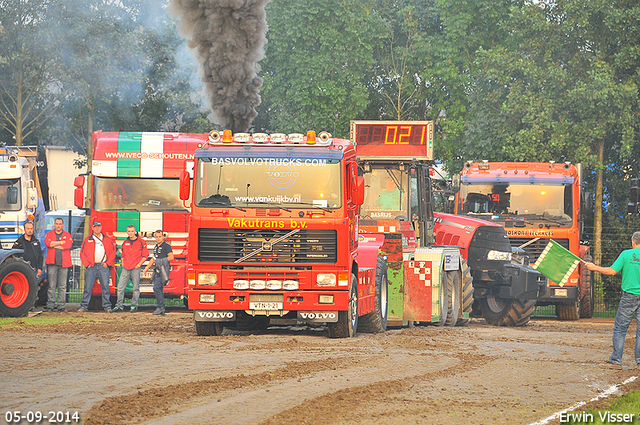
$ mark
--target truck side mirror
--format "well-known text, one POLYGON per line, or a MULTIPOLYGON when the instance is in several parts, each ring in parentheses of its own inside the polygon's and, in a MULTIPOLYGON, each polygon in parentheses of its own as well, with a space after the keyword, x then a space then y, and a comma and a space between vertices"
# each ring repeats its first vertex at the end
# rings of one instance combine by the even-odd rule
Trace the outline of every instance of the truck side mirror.
POLYGON ((80 188, 84 187, 85 181, 85 176, 83 175, 79 175, 74 178, 74 185, 76 188, 80 188))
POLYGON ((84 206, 84 190, 82 186, 78 187, 76 187, 74 191, 74 205, 79 208, 83 208, 84 206))
POLYGON ((179 195, 180 199, 184 201, 188 200, 190 195, 190 177, 189 173, 185 170, 183 170, 180 175, 179 182, 180 182, 179 195))
POLYGON ((354 196, 354 201, 356 205, 361 205, 364 203, 365 189, 365 184, 364 177, 359 175, 356 179, 356 190, 354 196))
POLYGON ((18 191, 17 187, 11 186, 10 185, 7 189, 7 204, 17 204, 18 202, 18 191))

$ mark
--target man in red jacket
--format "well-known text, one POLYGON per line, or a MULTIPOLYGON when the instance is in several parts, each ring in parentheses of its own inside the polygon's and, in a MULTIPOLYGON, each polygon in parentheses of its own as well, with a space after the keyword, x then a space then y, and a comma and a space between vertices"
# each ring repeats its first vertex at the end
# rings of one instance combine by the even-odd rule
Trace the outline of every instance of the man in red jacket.
POLYGON ((123 306, 125 289, 130 279, 133 286, 133 292, 131 304, 131 312, 137 312, 138 308, 138 301, 140 293, 139 287, 142 263, 149 257, 149 252, 145 241, 137 235, 136 228, 132 225, 128 225, 126 230, 128 237, 122 244, 121 251, 122 267, 120 277, 117 286, 117 302, 113 312, 118 313, 123 312, 123 306))
POLYGON ((109 287, 110 269, 115 263, 116 257, 116 247, 114 241, 101 233, 102 227, 101 223, 97 220, 92 223, 92 229, 93 233, 84 239, 81 249, 80 255, 82 263, 85 267, 85 286, 79 312, 87 312, 94 284, 97 276, 101 286, 102 292, 102 305, 106 313, 111 313, 111 307, 109 287))
POLYGON ((68 271, 72 264, 71 256, 70 252, 73 244, 73 238, 71 234, 63 230, 64 222, 61 217, 54 220, 54 229, 48 232, 45 236, 45 245, 48 249, 46 258, 47 272, 47 277, 49 285, 47 296, 47 311, 52 312, 56 307, 59 312, 64 312, 66 308, 66 287, 68 271), (58 291, 58 301, 56 305, 56 288, 58 291))

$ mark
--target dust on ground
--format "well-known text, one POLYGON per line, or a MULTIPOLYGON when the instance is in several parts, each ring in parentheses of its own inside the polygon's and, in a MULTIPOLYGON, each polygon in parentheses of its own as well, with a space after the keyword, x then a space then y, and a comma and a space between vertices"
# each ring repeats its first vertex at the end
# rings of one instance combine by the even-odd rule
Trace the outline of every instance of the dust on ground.
MULTIPOLYGON (((184 310, 172 311, 165 316, 152 316, 150 310, 135 314, 77 313, 42 313, 91 319, 54 325, 0 327, 1 386, 4 390, 0 405, 1 421, 6 411, 77 412, 85 424, 143 423, 166 424, 395 424, 418 423, 443 424, 528 424, 581 401, 586 401, 640 371, 603 369, 602 364, 610 355, 612 320, 583 320, 576 322, 534 320, 522 328, 496 328, 474 318, 467 327, 435 327, 393 328, 382 334, 362 334, 350 339, 329 339, 325 329, 301 326, 274 327, 258 332, 227 331, 220 337, 197 337, 191 313, 184 310)), ((635 327, 630 328, 624 360, 631 361, 635 327)), ((637 381, 620 391, 640 386, 637 381)))

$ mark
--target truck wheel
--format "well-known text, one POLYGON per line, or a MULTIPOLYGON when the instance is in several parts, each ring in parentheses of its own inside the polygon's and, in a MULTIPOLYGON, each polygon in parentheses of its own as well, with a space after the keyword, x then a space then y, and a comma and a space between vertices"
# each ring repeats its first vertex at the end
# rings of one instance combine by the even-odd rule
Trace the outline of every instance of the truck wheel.
POLYGON ((461 264, 460 277, 462 284, 462 289, 461 306, 458 319, 456 326, 466 326, 469 322, 469 318, 464 317, 463 313, 468 313, 470 318, 472 314, 474 300, 473 293, 474 293, 473 284, 473 279, 470 268, 467 263, 466 259, 462 259, 461 264))
POLYGON ((198 336, 218 336, 222 334, 224 327, 222 322, 200 322, 196 321, 195 324, 196 332, 198 336))
POLYGON ((240 331, 261 330, 267 329, 271 320, 266 316, 254 316, 250 315, 243 311, 237 311, 236 316, 235 329, 240 331))
POLYGON ((489 324, 497 326, 510 326, 514 327, 526 325, 529 321, 534 310, 535 304, 534 300, 521 301, 513 299, 511 300, 498 297, 489 294, 487 297, 480 299, 480 307, 484 318, 489 324))
POLYGON ((450 271, 446 272, 448 299, 448 307, 445 322, 445 326, 455 326, 458 320, 460 305, 460 287, 458 271, 450 271))
POLYGON ((579 319, 580 315, 580 301, 576 301, 568 304, 556 304, 556 314, 559 320, 574 321, 579 319))
POLYGON ((358 317, 358 285, 356 276, 352 274, 351 277, 351 287, 349 293, 349 304, 348 311, 338 311, 338 321, 335 323, 329 323, 328 328, 329 336, 332 338, 343 338, 354 337, 357 331, 358 317))
MULTIPOLYGON (((590 272, 581 262, 581 269, 580 292, 581 296, 579 318, 589 318, 593 317, 594 305, 594 285, 593 272, 590 272)), ((591 256, 588 255, 583 258, 587 261, 592 261, 591 256)))
POLYGON ((0 266, 0 315, 7 317, 22 317, 27 315, 30 308, 34 306, 38 288, 35 273, 28 264, 20 259, 10 258, 0 266))
POLYGON ((379 257, 376 268, 375 303, 375 310, 361 317, 358 326, 358 330, 362 332, 375 333, 385 332, 387 327, 388 297, 388 291, 387 268, 385 260, 379 257))

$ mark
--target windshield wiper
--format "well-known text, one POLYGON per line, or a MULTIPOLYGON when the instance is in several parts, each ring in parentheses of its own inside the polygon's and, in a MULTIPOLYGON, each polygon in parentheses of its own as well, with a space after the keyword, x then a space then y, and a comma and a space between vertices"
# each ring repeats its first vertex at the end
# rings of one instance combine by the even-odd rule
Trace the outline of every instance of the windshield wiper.
POLYGON ((210 198, 206 198, 200 201, 199 207, 200 206, 219 205, 237 209, 241 211, 245 212, 246 210, 240 207, 233 205, 228 201, 224 202, 225 201, 218 201, 214 200, 210 198))

